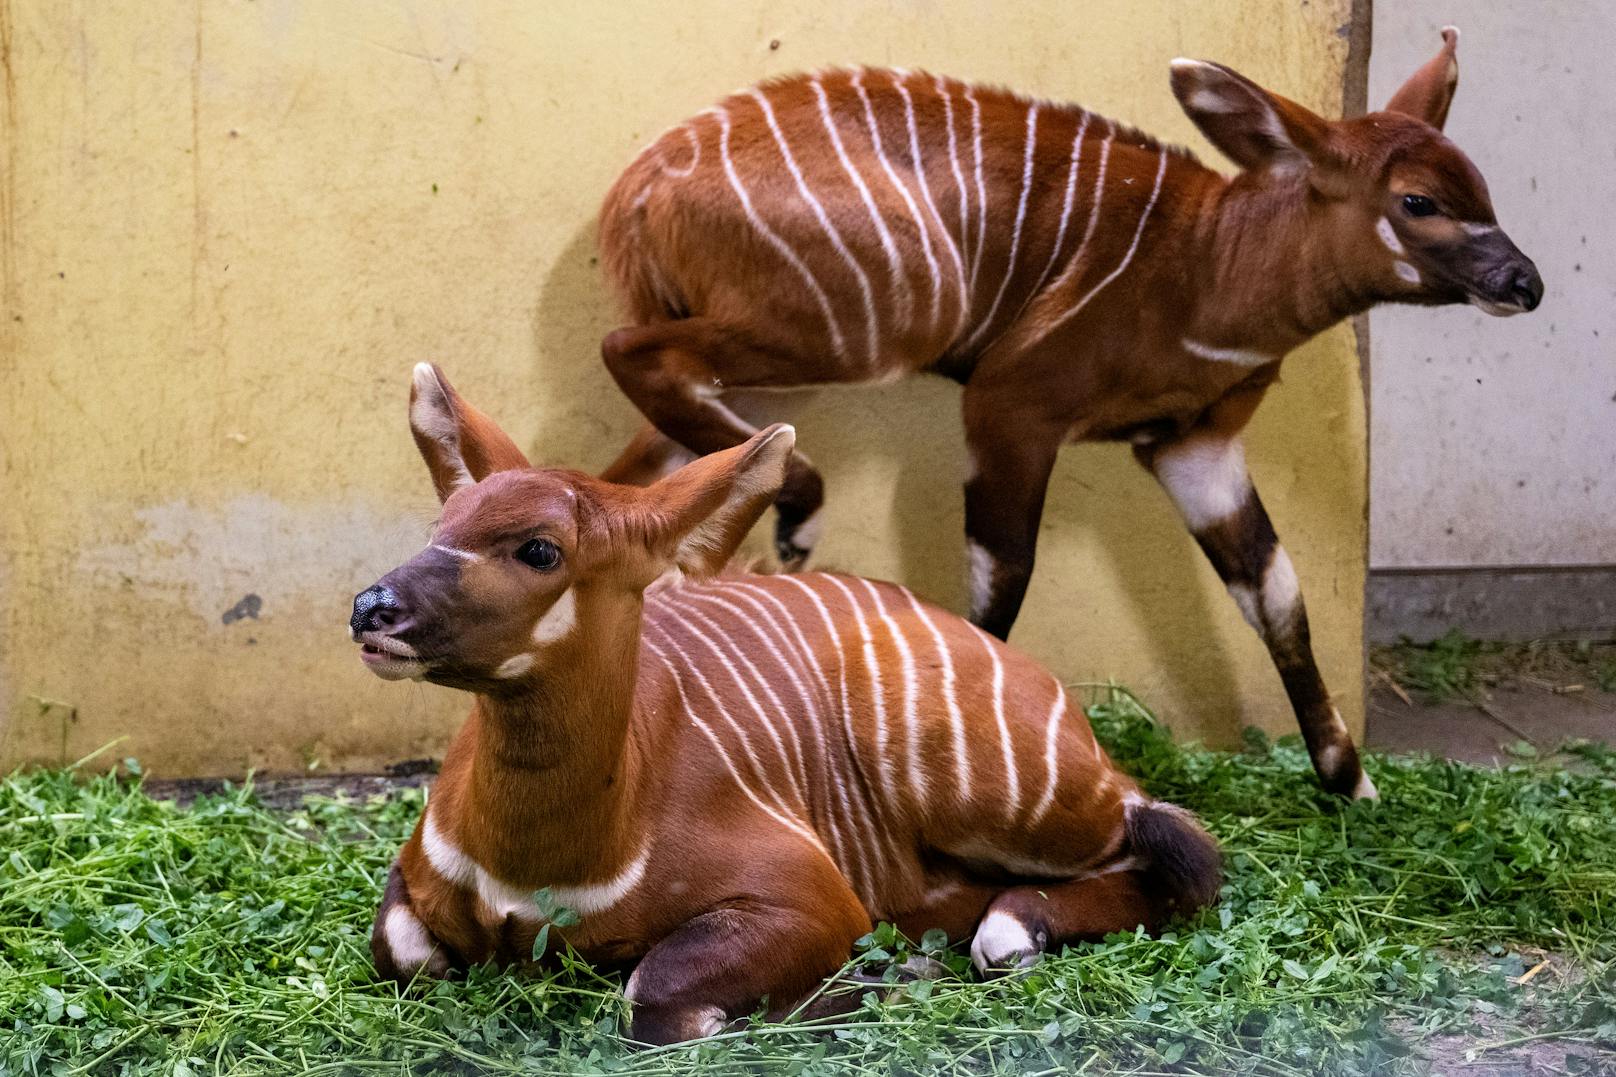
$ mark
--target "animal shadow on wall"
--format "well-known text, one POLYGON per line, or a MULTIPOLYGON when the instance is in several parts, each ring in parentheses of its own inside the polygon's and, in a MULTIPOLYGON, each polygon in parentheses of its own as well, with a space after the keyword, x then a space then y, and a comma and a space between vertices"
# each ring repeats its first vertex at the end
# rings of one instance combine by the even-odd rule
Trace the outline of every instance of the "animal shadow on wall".
MULTIPOLYGON (((761 422, 789 422, 799 430, 799 443, 826 476, 826 531, 809 565, 891 578, 958 612, 967 608, 962 486, 968 468, 957 385, 943 377, 924 377, 892 384, 730 394, 738 411, 761 422), (855 489, 890 482, 892 495, 880 504, 855 489), (891 539, 894 549, 879 565, 871 563, 870 544, 891 539)), ((1206 594, 1210 573, 1164 497, 1121 445, 1068 446, 1052 477, 1041 547, 1045 556, 1031 592, 1029 623, 1054 600, 1058 624, 1106 625, 1131 615, 1145 630, 1147 665, 1165 679, 1193 685, 1195 698, 1236 699, 1235 658, 1216 630, 1221 614, 1206 594), (1132 610, 1110 607, 1088 581, 1110 575, 1132 610), (1061 551, 1074 543, 1094 551, 1071 575, 1061 551)), ((551 416, 528 445, 534 457, 598 474, 644 421, 599 360, 600 340, 623 322, 598 267, 596 223, 590 219, 577 226, 541 283, 533 309, 532 392, 551 416)), ((1184 714, 1209 741, 1227 743, 1238 737, 1240 714, 1184 714)), ((1116 654, 1095 648, 1066 666, 1067 676, 1104 678, 1112 673, 1116 654)), ((765 517, 747 548, 767 552, 772 521, 765 517)), ((1268 469, 1261 448, 1254 444, 1253 463, 1259 474, 1268 469)), ((1020 636, 1012 640, 1037 653, 1042 649, 1020 636)), ((1309 505, 1291 510, 1302 516, 1316 510, 1309 505)))

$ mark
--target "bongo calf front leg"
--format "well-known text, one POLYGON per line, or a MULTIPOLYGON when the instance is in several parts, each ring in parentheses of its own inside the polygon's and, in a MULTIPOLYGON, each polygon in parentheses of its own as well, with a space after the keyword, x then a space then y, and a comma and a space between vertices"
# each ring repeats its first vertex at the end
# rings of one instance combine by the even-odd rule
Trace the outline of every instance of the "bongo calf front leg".
POLYGON ((1137 448, 1135 453, 1172 498, 1190 530, 1248 621, 1262 638, 1281 677, 1322 785, 1333 793, 1374 799, 1377 790, 1362 768, 1354 744, 1320 674, 1311 647, 1308 618, 1292 561, 1280 543, 1247 472, 1242 442, 1238 438, 1207 430, 1193 433, 1171 442, 1137 448))
POLYGON ((845 883, 836 877, 785 899, 745 900, 696 916, 652 947, 631 975, 624 992, 633 1006, 630 1037, 650 1045, 677 1042, 713 1035, 730 1021, 751 1014, 766 999, 771 1017, 782 1017, 847 961, 855 941, 871 929, 869 917, 845 883))

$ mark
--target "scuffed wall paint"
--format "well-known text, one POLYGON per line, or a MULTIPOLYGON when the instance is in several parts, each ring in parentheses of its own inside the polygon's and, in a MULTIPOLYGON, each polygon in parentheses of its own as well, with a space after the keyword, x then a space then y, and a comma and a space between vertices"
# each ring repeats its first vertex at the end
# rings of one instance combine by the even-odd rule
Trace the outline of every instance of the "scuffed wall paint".
MULTIPOLYGON (((0 387, 0 449, 7 509, 0 518, 0 761, 73 759, 123 737, 104 759, 135 753, 160 773, 233 773, 243 768, 362 767, 439 752, 465 701, 445 689, 375 682, 342 639, 350 595, 419 546, 436 508, 404 423, 409 366, 435 359, 539 461, 597 469, 612 459, 637 422, 598 362, 598 339, 614 325, 593 260, 593 213, 613 176, 660 129, 757 77, 833 62, 904 63, 1071 99, 1202 148, 1167 90, 1167 60, 1181 53, 1219 59, 1330 115, 1340 110, 1350 1, 1193 7, 1164 0, 1083 10, 1047 0, 1010 6, 951 0, 880 5, 691 2, 678 12, 645 0, 609 5, 292 4, 97 6, 37 5, 6 11, 16 98, 8 101, 10 159, 6 377, 0 387)), ((1225 742, 1244 721, 1282 732, 1294 727, 1275 673, 1160 493, 1117 446, 1066 451, 1052 486, 1037 579, 1014 640, 1072 680, 1118 679, 1135 687, 1177 728, 1225 742)), ((955 386, 920 381, 781 404, 830 483, 823 563, 903 580, 957 608, 962 603, 960 493, 963 462, 955 386)), ((1354 724, 1359 718, 1365 428, 1350 331, 1340 328, 1297 354, 1251 430, 1251 466, 1300 570, 1326 675, 1354 724)))

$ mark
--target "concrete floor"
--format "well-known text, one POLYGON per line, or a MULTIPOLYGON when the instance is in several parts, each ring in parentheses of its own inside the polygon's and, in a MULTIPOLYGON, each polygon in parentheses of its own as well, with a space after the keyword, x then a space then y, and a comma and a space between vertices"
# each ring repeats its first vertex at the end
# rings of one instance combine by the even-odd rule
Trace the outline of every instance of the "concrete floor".
POLYGON ((1526 740, 1541 753, 1550 753, 1565 741, 1579 739, 1616 743, 1616 695, 1587 687, 1580 691, 1557 691, 1533 684, 1510 683, 1488 691, 1479 704, 1461 701, 1428 704, 1403 698, 1387 684, 1378 682, 1371 693, 1367 718, 1367 744, 1376 750, 1396 752, 1420 751, 1474 763, 1508 762, 1515 758, 1506 747, 1526 740))

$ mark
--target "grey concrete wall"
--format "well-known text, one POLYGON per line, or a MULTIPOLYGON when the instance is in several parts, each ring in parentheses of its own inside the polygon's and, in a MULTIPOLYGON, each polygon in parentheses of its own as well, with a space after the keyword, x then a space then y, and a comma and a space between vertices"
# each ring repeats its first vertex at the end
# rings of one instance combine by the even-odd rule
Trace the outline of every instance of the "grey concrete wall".
POLYGON ((1616 95, 1610 58, 1616 53, 1616 3, 1593 0, 1536 0, 1524 4, 1399 0, 1375 5, 1369 103, 1380 107, 1403 78, 1437 49, 1442 24, 1460 26, 1460 83, 1446 133, 1475 160, 1488 181, 1500 223, 1541 268, 1548 292, 1538 312, 1501 321, 1471 308, 1385 308, 1371 315, 1371 565, 1375 568, 1616 564, 1616 95))

